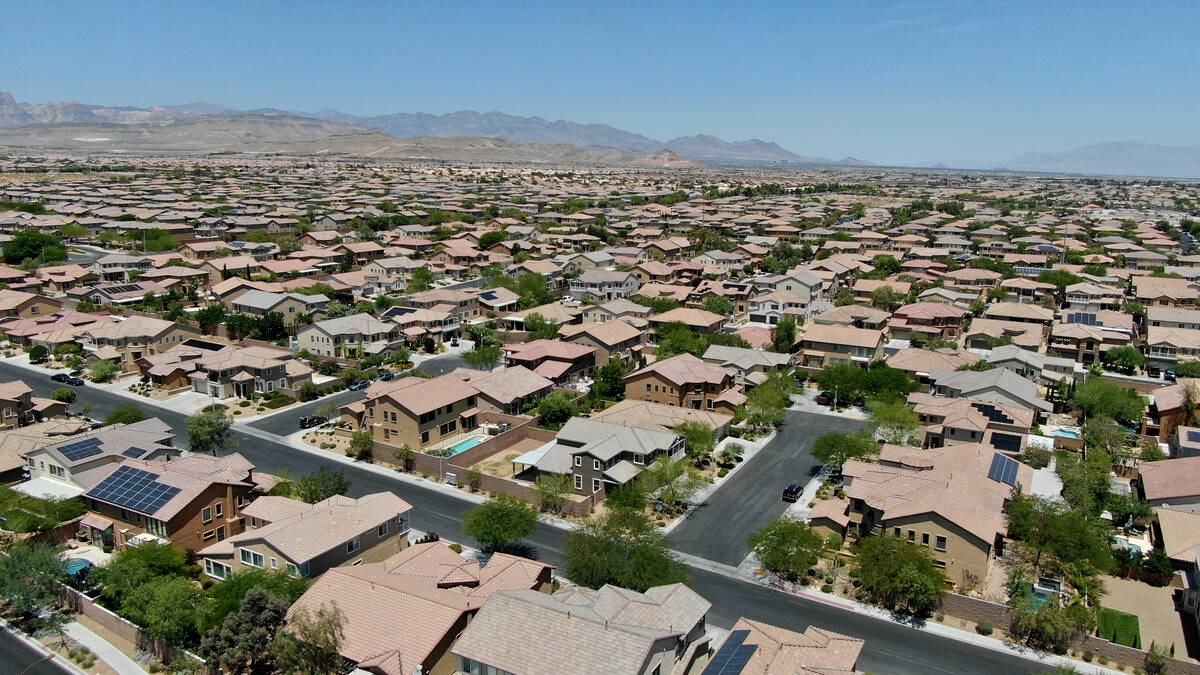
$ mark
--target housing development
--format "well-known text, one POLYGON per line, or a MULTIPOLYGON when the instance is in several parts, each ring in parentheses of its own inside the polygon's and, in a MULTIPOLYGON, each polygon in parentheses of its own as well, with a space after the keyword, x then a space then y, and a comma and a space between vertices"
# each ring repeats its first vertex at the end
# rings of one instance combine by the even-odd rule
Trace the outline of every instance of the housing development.
POLYGON ((879 168, 677 168, 389 160, 314 154, 68 154, 27 150, 0 155, 0 537, 0 598, 6 618, 53 649, 62 636, 108 642, 106 653, 70 657, 89 672, 721 675, 741 673, 1134 672, 1200 673, 1200 187, 1195 181, 879 168))

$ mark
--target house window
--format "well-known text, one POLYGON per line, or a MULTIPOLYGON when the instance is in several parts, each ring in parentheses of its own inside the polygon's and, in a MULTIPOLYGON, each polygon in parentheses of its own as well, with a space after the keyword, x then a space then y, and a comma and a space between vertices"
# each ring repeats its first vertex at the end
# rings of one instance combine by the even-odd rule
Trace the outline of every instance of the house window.
POLYGON ((945 569, 946 567, 946 562, 942 560, 935 560, 934 563, 935 567, 939 569, 945 569))
POLYGON ((285 563, 285 568, 288 574, 292 576, 297 577, 300 575, 300 571, 297 566, 289 562, 285 563))
POLYGON ((240 548, 239 551, 240 559, 243 564, 259 568, 262 568, 264 564, 264 555, 246 548, 240 548))
POLYGON ((600 460, 594 458, 593 462, 593 466, 594 470, 598 471, 601 470, 601 465, 600 460))
POLYGON ((347 553, 352 553, 360 549, 360 538, 357 536, 347 542, 346 549, 347 553))
POLYGON ((424 431, 421 435, 421 440, 422 444, 428 443, 429 441, 429 431, 424 431))
POLYGON ((389 526, 387 522, 385 522, 377 526, 377 537, 383 537, 388 534, 389 526))
POLYGON ((226 579, 232 573, 232 568, 228 565, 205 558, 205 573, 211 577, 222 580, 226 579))
POLYGON ((271 558, 270 556, 270 567, 273 571, 274 570, 278 569, 278 563, 277 558, 272 556, 271 558))
POLYGON ((577 467, 581 467, 582 463, 582 457, 578 455, 574 457, 574 465, 577 467))
POLYGON ((907 538, 909 542, 914 542, 915 540, 915 531, 911 530, 907 530, 907 538))
POLYGON ((215 514, 218 517, 223 516, 223 502, 218 502, 214 504, 215 514))
POLYGON ((206 541, 213 539, 215 536, 215 530, 210 530, 203 533, 202 538, 206 541))
POLYGON ((921 542, 922 546, 929 546, 929 541, 930 537, 928 533, 922 533, 921 542))
POLYGON ((574 474, 574 486, 576 490, 583 490, 583 477, 578 474, 574 474))
POLYGON ((223 541, 226 537, 226 527, 223 525, 216 529, 216 536, 218 541, 223 541))
POLYGON ((202 521, 205 523, 211 522, 213 518, 212 515, 212 511, 210 507, 206 507, 202 509, 202 521))
POLYGON ((947 541, 946 537, 942 536, 937 536, 935 548, 939 551, 946 551, 947 547, 947 541))
POLYGON ((633 460, 634 464, 641 465, 645 464, 645 456, 642 454, 634 454, 634 458, 633 460))

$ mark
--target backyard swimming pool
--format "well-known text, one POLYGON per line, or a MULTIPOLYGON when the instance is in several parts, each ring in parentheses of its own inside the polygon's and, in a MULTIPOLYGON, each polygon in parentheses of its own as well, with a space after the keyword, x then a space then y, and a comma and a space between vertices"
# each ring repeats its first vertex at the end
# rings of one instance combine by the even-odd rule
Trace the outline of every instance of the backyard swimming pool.
POLYGON ((1071 429, 1061 428, 1048 433, 1050 434, 1047 435, 1076 439, 1080 438, 1079 433, 1071 429))
POLYGON ((453 453, 451 455, 460 453, 482 443, 488 439, 484 436, 475 436, 459 442, 449 448, 453 453))

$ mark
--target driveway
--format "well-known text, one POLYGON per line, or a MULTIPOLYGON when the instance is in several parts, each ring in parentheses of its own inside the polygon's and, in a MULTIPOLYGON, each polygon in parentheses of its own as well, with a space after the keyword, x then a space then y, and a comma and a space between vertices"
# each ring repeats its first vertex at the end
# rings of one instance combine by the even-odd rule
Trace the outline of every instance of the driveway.
POLYGON ((277 413, 260 419, 247 421, 245 425, 279 436, 287 436, 300 430, 299 425, 299 417, 313 415, 318 408, 331 403, 339 407, 365 398, 365 392, 361 390, 355 391, 345 390, 309 402, 289 407, 277 413))
POLYGON ((463 358, 460 353, 450 353, 425 360, 416 366, 416 370, 428 374, 436 376, 442 375, 450 372, 458 368, 472 368, 463 358))
POLYGON ((815 474, 821 465, 811 454, 812 442, 819 436, 832 431, 849 432, 862 425, 857 420, 792 410, 772 441, 742 467, 703 504, 696 508, 670 536, 677 549, 689 554, 734 566, 739 565, 748 554, 746 538, 786 510, 789 504, 781 499, 782 490, 790 481, 805 485, 815 474))

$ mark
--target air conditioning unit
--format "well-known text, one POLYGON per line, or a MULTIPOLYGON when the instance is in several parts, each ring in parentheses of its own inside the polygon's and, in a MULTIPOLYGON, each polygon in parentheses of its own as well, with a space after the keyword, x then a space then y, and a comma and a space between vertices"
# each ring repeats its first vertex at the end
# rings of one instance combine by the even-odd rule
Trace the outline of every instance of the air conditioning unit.
POLYGON ((447 483, 452 486, 457 486, 457 477, 456 473, 446 472, 445 476, 447 483))

